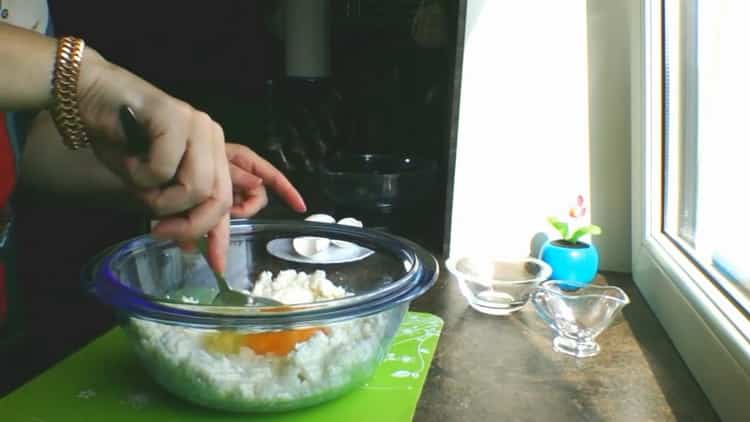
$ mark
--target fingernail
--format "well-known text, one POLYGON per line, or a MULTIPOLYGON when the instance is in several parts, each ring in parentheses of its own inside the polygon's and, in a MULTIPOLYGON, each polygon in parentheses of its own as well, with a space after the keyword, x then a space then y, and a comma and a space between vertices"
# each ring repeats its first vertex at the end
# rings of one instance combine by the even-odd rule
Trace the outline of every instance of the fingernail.
POLYGON ((168 221, 161 221, 155 225, 152 229, 152 235, 158 238, 166 239, 175 238, 179 238, 182 231, 182 227, 185 224, 181 221, 170 220, 168 221))

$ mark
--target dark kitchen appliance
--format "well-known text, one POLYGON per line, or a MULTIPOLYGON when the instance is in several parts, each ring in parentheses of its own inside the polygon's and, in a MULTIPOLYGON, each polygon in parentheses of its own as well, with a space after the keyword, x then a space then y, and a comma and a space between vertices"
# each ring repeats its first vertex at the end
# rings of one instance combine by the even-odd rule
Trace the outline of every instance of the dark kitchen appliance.
POLYGON ((339 153, 321 161, 319 172, 322 192, 325 198, 338 206, 364 210, 376 210, 403 209, 417 204, 434 193, 433 179, 436 173, 436 162, 429 160, 405 156, 378 154, 353 154, 339 153))

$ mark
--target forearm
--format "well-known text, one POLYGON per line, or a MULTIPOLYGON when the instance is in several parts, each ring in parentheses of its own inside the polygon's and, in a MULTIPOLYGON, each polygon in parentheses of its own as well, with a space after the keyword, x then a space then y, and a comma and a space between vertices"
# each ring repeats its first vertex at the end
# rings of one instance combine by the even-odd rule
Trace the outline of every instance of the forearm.
POLYGON ((31 125, 25 144, 24 152, 21 164, 21 184, 26 188, 57 195, 84 196, 105 194, 109 198, 116 196, 126 197, 126 190, 121 180, 100 161, 96 157, 91 149, 84 149, 73 152, 64 146, 48 112, 43 111, 36 116, 31 125))
POLYGON ((49 106, 52 101, 51 86, 51 81, 57 45, 56 39, 0 22, 0 68, 0 110, 40 109, 49 106))

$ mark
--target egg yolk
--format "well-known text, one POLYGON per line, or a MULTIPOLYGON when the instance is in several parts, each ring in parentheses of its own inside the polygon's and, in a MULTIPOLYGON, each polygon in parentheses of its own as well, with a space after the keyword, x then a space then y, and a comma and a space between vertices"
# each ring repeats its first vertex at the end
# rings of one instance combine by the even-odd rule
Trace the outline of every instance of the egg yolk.
POLYGON ((284 356, 293 350, 296 344, 302 342, 306 341, 318 332, 326 332, 321 328, 314 327, 310 328, 273 332, 254 333, 244 335, 243 344, 258 354, 270 354, 278 356, 284 356))
POLYGON ((244 346, 249 348, 257 354, 282 356, 286 355, 293 350, 297 343, 303 342, 308 340, 318 332, 329 333, 325 328, 313 327, 309 328, 281 331, 244 334, 239 334, 230 332, 218 333, 207 335, 204 339, 204 344, 207 349, 215 352, 226 353, 239 353, 240 348, 244 346))
POLYGON ((206 349, 212 352, 234 354, 239 353, 240 348, 242 345, 242 335, 231 332, 219 332, 205 335, 203 338, 203 344, 206 349))
MULTIPOLYGON (((293 350, 297 343, 305 342, 318 332, 322 332, 328 335, 330 332, 328 328, 312 327, 310 328, 243 334, 239 334, 230 332, 218 333, 207 336, 204 340, 205 346, 210 350, 218 352, 231 353, 238 353, 241 346, 247 347, 254 351, 256 354, 284 356, 293 350)), ((287 306, 277 306, 267 310, 267 312, 282 312, 293 308, 287 306)))

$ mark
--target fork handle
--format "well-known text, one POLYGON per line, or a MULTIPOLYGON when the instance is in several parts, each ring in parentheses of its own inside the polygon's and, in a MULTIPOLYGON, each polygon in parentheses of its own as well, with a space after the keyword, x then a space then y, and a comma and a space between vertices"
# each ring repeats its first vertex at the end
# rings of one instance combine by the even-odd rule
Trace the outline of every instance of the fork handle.
POLYGON ((126 105, 122 105, 119 110, 119 120, 126 137, 128 154, 135 155, 141 157, 147 156, 149 151, 149 140, 148 135, 144 128, 138 122, 132 109, 126 105))
POLYGON ((208 258, 208 250, 207 239, 205 236, 201 236, 196 242, 196 244, 199 250, 214 274, 220 291, 224 292, 228 291, 232 291, 227 282, 222 274, 210 266, 208 258))

